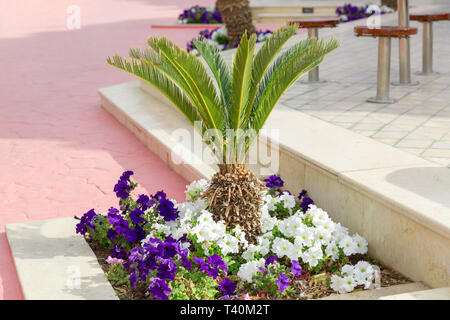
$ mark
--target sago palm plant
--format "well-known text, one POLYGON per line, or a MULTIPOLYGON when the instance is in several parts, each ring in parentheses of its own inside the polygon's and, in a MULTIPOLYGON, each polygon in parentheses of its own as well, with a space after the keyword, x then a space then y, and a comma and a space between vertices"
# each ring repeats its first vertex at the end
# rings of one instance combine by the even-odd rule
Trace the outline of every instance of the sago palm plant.
POLYGON ((130 49, 131 59, 122 58, 116 55, 107 59, 109 64, 136 76, 155 87, 168 98, 199 132, 205 142, 218 158, 220 171, 213 176, 208 189, 203 196, 209 201, 209 208, 217 221, 224 219, 229 230, 239 225, 246 234, 248 241, 253 242, 260 233, 259 212, 262 184, 245 166, 245 160, 251 145, 256 139, 271 112, 285 91, 303 74, 320 64, 326 55, 339 46, 337 38, 326 41, 313 38, 301 41, 284 51, 280 52, 283 46, 297 31, 296 26, 286 26, 279 29, 255 52, 256 35, 248 37, 245 32, 236 51, 232 66, 230 68, 216 47, 206 39, 196 39, 195 44, 205 64, 200 58, 181 49, 165 37, 149 37, 148 42, 149 48, 142 50, 135 48, 130 49))

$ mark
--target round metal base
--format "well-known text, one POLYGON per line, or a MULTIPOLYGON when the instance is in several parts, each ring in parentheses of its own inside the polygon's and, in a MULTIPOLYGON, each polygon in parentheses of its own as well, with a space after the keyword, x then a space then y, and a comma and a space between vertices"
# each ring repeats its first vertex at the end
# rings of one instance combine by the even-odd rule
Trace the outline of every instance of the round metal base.
POLYGON ((397 81, 393 82, 391 82, 391 85, 398 86, 415 86, 419 85, 420 82, 418 81, 412 81, 408 83, 404 83, 397 81))
POLYGON ((376 103, 389 104, 395 103, 397 101, 396 99, 388 98, 380 99, 376 97, 371 97, 373 98, 369 98, 365 101, 372 103, 376 103))
POLYGON ((428 73, 421 72, 417 72, 415 73, 416 75, 427 76, 437 75, 441 73, 433 71, 431 72, 426 72, 428 73))

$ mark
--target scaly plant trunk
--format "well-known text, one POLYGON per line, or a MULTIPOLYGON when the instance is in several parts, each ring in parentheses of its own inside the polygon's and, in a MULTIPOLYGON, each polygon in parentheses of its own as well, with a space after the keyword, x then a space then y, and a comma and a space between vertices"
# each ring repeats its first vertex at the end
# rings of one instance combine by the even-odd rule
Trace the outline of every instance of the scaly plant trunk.
POLYGON ((252 17, 250 9, 248 0, 216 0, 216 7, 221 11, 224 23, 226 27, 229 40, 232 47, 238 44, 243 35, 246 29, 249 36, 254 33, 256 33, 256 30, 252 22, 252 17))
POLYGON ((257 237, 261 234, 260 223, 260 207, 262 200, 261 192, 265 187, 263 183, 249 170, 244 165, 228 164, 219 164, 220 171, 213 176, 209 187, 203 195, 209 202, 207 209, 212 212, 215 221, 224 220, 228 231, 230 231, 239 225, 246 234, 246 238, 249 243, 256 243, 257 237))
POLYGON ((397 10, 397 1, 399 0, 381 0, 381 5, 384 5, 389 7, 395 10, 397 10))

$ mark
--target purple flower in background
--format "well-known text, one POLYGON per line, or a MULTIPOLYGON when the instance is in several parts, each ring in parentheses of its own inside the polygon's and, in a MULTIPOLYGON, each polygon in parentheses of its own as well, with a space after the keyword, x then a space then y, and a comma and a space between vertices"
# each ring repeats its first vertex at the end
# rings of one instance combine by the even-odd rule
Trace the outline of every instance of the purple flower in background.
POLYGON ((184 10, 178 17, 179 23, 202 23, 206 24, 215 23, 222 23, 222 14, 216 7, 214 11, 209 11, 207 8, 196 5, 197 6, 192 6, 188 9, 184 10))
POLYGON ((152 277, 151 279, 150 277, 150 282, 149 289, 152 295, 152 298, 160 300, 168 300, 168 295, 170 294, 171 290, 168 285, 167 282, 162 279, 156 278, 157 277, 152 277))
POLYGON ((232 282, 229 278, 225 278, 221 283, 219 287, 218 288, 223 292, 223 296, 231 296, 235 295, 236 285, 236 284, 232 282))
POLYGON ((280 277, 279 278, 276 282, 277 283, 279 287, 279 291, 281 292, 288 288, 289 284, 289 277, 286 275, 282 273, 280 273, 280 277))
POLYGON ((284 184, 283 180, 278 176, 274 175, 272 175, 265 179, 264 178, 264 182, 266 182, 266 187, 270 188, 274 188, 276 187, 281 188, 284 184))
POLYGON ((88 230, 88 226, 92 231, 94 229, 93 222, 96 219, 97 215, 94 210, 95 209, 91 209, 82 216, 79 223, 76 226, 76 233, 80 233, 81 235, 85 235, 88 230))
POLYGON ((299 261, 295 260, 291 260, 291 271, 294 276, 300 276, 301 274, 302 268, 299 263, 299 261))
POLYGON ((269 255, 269 256, 265 261, 265 265, 266 267, 275 262, 278 258, 278 256, 276 255, 269 255))

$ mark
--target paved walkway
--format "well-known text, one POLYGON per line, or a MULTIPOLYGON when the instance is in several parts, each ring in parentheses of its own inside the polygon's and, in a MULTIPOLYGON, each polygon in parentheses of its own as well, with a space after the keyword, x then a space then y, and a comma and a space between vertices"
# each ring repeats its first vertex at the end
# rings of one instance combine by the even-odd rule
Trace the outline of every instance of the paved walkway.
MULTIPOLYGON (((420 76, 413 74, 422 69, 422 25, 412 20, 410 25, 419 28, 419 33, 411 38, 411 63, 412 79, 420 81, 420 85, 407 87, 391 86, 391 97, 399 100, 393 104, 375 104, 366 102, 366 99, 376 95, 377 52, 378 41, 376 38, 354 37, 353 26, 366 24, 364 20, 342 24, 337 29, 322 29, 319 34, 325 36, 335 35, 341 39, 341 47, 329 55, 320 67, 320 77, 328 82, 317 84, 306 84, 299 81, 291 88, 281 100, 281 104, 377 140, 450 168, 450 35, 450 21, 434 22, 434 69, 441 73, 431 76, 420 76)), ((392 39, 391 81, 398 80, 398 41, 392 39)), ((383 16, 383 25, 397 25, 397 14, 383 16)), ((450 3, 441 1, 434 1, 434 3, 444 3, 446 10, 450 12, 450 3)), ((412 8, 411 12, 424 10, 423 7, 412 8)))
MULTIPOLYGON (((193 2, 186 0, 156 1, 97 0, 93 1, 85 0, 68 1, 64 0, 42 1, 37 5, 31 5, 27 0, 0 0, 0 208, 0 299, 21 299, 22 295, 4 231, 5 224, 30 220, 79 215, 92 208, 104 211, 110 206, 117 204, 112 188, 123 170, 130 169, 135 171, 135 179, 143 186, 139 191, 152 193, 164 188, 174 199, 183 200, 186 182, 152 153, 100 106, 96 89, 134 79, 124 73, 106 65, 106 57, 115 53, 126 55, 130 46, 144 46, 146 38, 151 35, 150 24, 174 19, 184 7, 189 6, 193 2), (81 9, 81 30, 70 30, 66 29, 67 7, 71 4, 77 4, 81 9)), ((182 46, 194 35, 196 31, 186 32, 159 30, 182 46)), ((195 1, 200 4, 213 4, 212 0, 195 1)))

